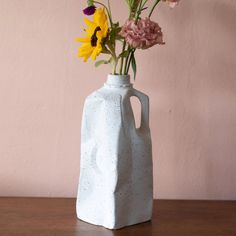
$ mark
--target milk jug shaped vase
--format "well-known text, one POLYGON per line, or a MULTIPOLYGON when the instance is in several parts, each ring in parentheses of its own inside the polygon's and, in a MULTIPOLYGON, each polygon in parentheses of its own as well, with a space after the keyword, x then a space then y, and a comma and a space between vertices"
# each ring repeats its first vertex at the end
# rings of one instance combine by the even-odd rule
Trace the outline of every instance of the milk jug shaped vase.
POLYGON ((76 208, 78 218, 86 222, 97 225, 103 226, 109 229, 116 229, 150 220, 152 216, 153 198, 153 184, 152 155, 151 138, 149 124, 149 101, 148 96, 133 88, 128 75, 108 75, 108 79, 102 88, 94 92, 86 99, 83 112, 81 139, 81 152, 80 175, 76 208), (133 95, 140 100, 141 106, 141 125, 136 129, 134 116, 130 100, 133 95))

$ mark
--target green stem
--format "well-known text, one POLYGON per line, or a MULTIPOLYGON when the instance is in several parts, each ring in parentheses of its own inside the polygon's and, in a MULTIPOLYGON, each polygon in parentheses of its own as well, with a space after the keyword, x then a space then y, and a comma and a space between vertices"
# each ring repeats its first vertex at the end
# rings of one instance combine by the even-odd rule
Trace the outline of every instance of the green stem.
POLYGON ((113 70, 113 73, 115 76, 116 72, 116 65, 115 63, 113 70))
MULTIPOLYGON (((120 70, 120 74, 122 74, 123 67, 124 61, 124 57, 122 57, 121 60, 120 70)), ((126 45, 126 41, 124 39, 122 51, 123 53, 125 50, 126 45)))
POLYGON ((116 74, 117 65, 118 63, 117 58, 114 58, 114 65, 113 74, 116 74))
POLYGON ((117 60, 118 62, 115 50, 116 49, 112 46, 114 45, 107 45, 111 54, 111 55, 113 59, 114 66, 113 69, 113 74, 116 74, 117 60))
POLYGON ((148 0, 145 0, 142 4, 141 8, 143 8, 146 4, 148 0))
POLYGON ((112 22, 112 18, 111 9, 110 2, 111 1, 107 0, 108 8, 111 19, 112 22))
POLYGON ((128 56, 126 57, 124 70, 123 74, 125 74, 126 76, 127 72, 127 68, 130 55, 130 47, 128 47, 128 52, 129 50, 128 56))
POLYGON ((135 49, 133 49, 130 54, 130 55, 127 67, 126 73, 127 75, 129 71, 132 58, 133 55, 135 51, 135 49))
POLYGON ((161 0, 156 0, 156 1, 153 6, 148 16, 150 18, 154 10, 157 5, 161 0))
POLYGON ((135 22, 136 24, 141 13, 142 1, 143 0, 141 0, 136 13, 135 20, 135 22))

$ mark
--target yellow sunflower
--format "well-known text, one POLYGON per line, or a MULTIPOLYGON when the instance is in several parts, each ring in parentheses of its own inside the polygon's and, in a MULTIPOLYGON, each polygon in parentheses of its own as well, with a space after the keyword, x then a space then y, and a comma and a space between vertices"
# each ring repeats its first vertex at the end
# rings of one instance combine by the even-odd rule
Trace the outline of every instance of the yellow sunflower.
POLYGON ((84 57, 84 62, 86 62, 91 55, 92 60, 96 60, 96 57, 101 53, 102 49, 102 44, 108 33, 108 23, 106 14, 104 9, 100 8, 98 8, 94 14, 93 17, 93 21, 88 20, 90 19, 85 18, 84 20, 86 25, 87 25, 87 29, 85 29, 86 34, 84 38, 80 38, 76 39, 77 42, 81 42, 83 43, 79 50, 78 56, 80 57, 84 57))

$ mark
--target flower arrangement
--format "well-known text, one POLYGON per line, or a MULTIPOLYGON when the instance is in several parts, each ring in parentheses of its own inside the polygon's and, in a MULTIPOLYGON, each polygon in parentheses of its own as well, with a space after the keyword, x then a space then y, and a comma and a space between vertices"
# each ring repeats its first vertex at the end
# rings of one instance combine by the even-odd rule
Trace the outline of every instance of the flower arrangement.
POLYGON ((119 22, 114 22, 113 20, 111 8, 109 0, 107 0, 107 4, 98 1, 88 0, 87 3, 88 6, 83 10, 83 13, 88 16, 93 16, 92 20, 85 18, 84 20, 87 27, 84 31, 85 31, 84 37, 75 40, 83 44, 79 49, 78 56, 84 58, 84 63, 91 57, 94 61, 101 53, 108 55, 108 60, 100 60, 96 61, 95 66, 99 66, 103 64, 111 64, 113 69, 112 74, 128 75, 131 66, 133 70, 134 76, 135 79, 137 69, 135 55, 135 51, 138 49, 147 49, 157 44, 162 45, 164 44, 162 31, 160 26, 155 22, 150 19, 155 9, 160 2, 164 2, 172 8, 176 6, 180 0, 157 0, 153 1, 147 0, 125 0, 129 10, 129 16, 123 26, 120 26, 119 22), (121 51, 117 54, 118 42, 122 44, 121 51), (145 18, 143 17, 143 13, 149 11, 145 18), (149 2, 153 2, 151 8, 146 5, 151 3, 149 2))

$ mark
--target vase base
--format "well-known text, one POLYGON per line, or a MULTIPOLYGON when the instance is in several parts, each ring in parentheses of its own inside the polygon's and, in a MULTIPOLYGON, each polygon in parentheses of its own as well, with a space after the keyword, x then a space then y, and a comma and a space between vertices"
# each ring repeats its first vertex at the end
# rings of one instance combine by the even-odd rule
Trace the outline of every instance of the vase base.
POLYGON ((110 230, 117 230, 127 227, 136 226, 134 225, 142 224, 150 222, 151 224, 151 218, 147 219, 139 220, 141 221, 136 221, 125 224, 114 226, 109 225, 96 222, 91 221, 86 219, 81 218, 83 217, 78 217, 79 220, 85 223, 96 226, 103 227, 110 230))

